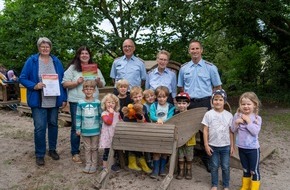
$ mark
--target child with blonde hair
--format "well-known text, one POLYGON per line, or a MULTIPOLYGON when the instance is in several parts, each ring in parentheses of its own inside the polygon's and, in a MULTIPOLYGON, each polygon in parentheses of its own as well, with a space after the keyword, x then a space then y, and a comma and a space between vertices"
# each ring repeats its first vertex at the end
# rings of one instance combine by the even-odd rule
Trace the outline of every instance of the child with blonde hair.
POLYGON ((146 107, 148 112, 150 112, 150 107, 152 104, 153 103, 154 103, 156 98, 154 90, 150 89, 147 89, 146 91, 145 89, 143 93, 145 102, 144 104, 146 107))
POLYGON ((127 106, 128 104, 133 103, 132 98, 131 100, 130 96, 128 92, 129 87, 129 83, 126 79, 122 79, 116 82, 116 88, 118 92, 118 96, 117 97, 119 98, 120 106, 120 115, 123 120, 123 116, 124 118, 122 111, 121 113, 122 108, 127 106))
MULTIPOLYGON (((145 102, 144 104, 147 109, 148 113, 148 117, 150 118, 150 106, 155 102, 156 98, 155 93, 153 89, 148 89, 143 91, 144 98, 143 98, 145 102)), ((148 152, 146 153, 145 154, 146 160, 148 165, 152 170, 153 166, 152 154, 148 152)))
POLYGON ((104 149, 103 158, 103 169, 108 167, 107 166, 108 157, 112 142, 115 130, 116 123, 121 119, 120 116, 119 110, 120 108, 119 101, 118 97, 113 94, 109 93, 110 94, 105 95, 101 102, 101 107, 103 111, 101 115, 103 122, 101 131, 100 144, 99 149, 104 149))
MULTIPOLYGON (((148 166, 144 157, 143 152, 134 151, 130 151, 128 155, 128 159, 129 165, 128 163, 128 168, 136 171, 140 171, 142 170, 146 173, 151 173, 152 171, 148 166), (141 168, 137 165, 137 157, 140 164, 141 168)), ((143 92, 143 91, 141 87, 137 86, 133 86, 130 91, 130 96, 133 101, 133 104, 141 104, 142 106, 143 92)), ((150 120, 148 116, 146 107, 143 104, 143 115, 138 116, 137 118, 131 119, 128 117, 124 117, 123 120, 125 122, 150 122, 150 120)))
POLYGON ((96 82, 92 80, 86 80, 83 84, 83 90, 82 90, 85 95, 85 99, 82 99, 78 101, 76 113, 76 133, 78 136, 81 135, 84 143, 85 153, 86 164, 83 170, 84 173, 95 173, 97 168, 98 148, 99 137, 100 131, 100 122, 101 110, 100 101, 94 98, 94 94, 96 90, 96 82))
POLYGON ((231 128, 232 132, 236 133, 236 145, 238 148, 240 160, 243 168, 243 172, 242 185, 241 190, 260 190, 260 173, 259 169, 260 155, 260 145, 258 140, 258 136, 261 129, 262 122, 262 118, 258 115, 259 113, 260 102, 257 96, 254 92, 245 92, 240 96, 239 103, 239 107, 236 112, 234 116, 231 128))

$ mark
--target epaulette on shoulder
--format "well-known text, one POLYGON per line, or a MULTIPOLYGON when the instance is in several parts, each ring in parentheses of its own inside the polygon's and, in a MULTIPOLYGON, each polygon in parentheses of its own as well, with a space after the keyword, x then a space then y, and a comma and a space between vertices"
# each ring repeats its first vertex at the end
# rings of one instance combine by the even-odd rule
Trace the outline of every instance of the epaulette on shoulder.
POLYGON ((122 57, 118 57, 114 59, 114 61, 120 59, 122 57))
POLYGON ((152 72, 153 72, 154 68, 152 69, 151 69, 146 73, 149 74, 152 72))
POLYGON ((146 62, 142 59, 136 56, 136 58, 140 60, 140 61, 144 63, 146 62))
POLYGON ((205 60, 205 62, 204 60, 205 64, 207 64, 211 66, 215 65, 214 64, 205 60))
POLYGON ((179 67, 182 67, 188 64, 188 62, 184 63, 179 67))

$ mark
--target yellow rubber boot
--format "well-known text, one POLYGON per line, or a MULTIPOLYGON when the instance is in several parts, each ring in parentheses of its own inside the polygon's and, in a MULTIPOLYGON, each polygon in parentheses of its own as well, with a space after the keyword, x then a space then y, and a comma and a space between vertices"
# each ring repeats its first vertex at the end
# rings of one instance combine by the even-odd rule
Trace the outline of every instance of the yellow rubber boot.
POLYGON ((242 186, 240 190, 250 190, 251 184, 251 178, 249 177, 243 177, 242 180, 242 186))
POLYGON ((144 157, 141 157, 139 160, 139 162, 143 171, 146 173, 148 173, 148 174, 152 172, 152 171, 148 166, 144 157))
POLYGON ((132 154, 129 154, 128 159, 129 165, 128 163, 128 168, 132 170, 138 171, 142 171, 141 170, 140 166, 139 168, 136 162, 136 156, 132 154))
POLYGON ((260 181, 251 181, 251 190, 259 190, 260 188, 260 181))

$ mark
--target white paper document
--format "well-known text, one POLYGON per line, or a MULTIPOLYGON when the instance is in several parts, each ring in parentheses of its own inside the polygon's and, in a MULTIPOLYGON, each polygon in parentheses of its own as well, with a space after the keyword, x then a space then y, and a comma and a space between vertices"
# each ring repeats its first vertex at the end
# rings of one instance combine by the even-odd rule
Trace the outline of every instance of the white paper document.
POLYGON ((42 74, 42 81, 45 85, 45 87, 43 89, 44 96, 60 96, 60 87, 58 78, 58 74, 42 74))

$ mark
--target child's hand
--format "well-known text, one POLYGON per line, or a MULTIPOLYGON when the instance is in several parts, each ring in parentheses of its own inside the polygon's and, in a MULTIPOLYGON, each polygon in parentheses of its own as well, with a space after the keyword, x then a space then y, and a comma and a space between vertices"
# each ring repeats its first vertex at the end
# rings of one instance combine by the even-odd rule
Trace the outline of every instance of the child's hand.
POLYGON ((231 146, 230 153, 230 154, 232 157, 235 151, 235 146, 231 146))
POLYGON ((137 117, 136 119, 138 123, 144 123, 145 121, 145 119, 142 115, 142 118, 138 119, 137 117))
POLYGON ((111 108, 109 108, 106 110, 110 113, 114 113, 114 109, 110 107, 111 108))
POLYGON ((210 156, 212 156, 212 153, 213 151, 209 145, 205 145, 205 149, 207 154, 210 156))
POLYGON ((244 114, 242 114, 241 117, 242 120, 248 124, 252 121, 251 120, 249 116, 244 114))
POLYGON ((80 131, 76 131, 76 135, 79 136, 81 135, 81 132, 80 131))
POLYGON ((156 123, 159 124, 163 124, 163 120, 159 118, 156 123))
POLYGON ((236 119, 235 123, 238 128, 239 126, 239 124, 244 124, 244 120, 241 118, 237 118, 239 119, 236 119))

